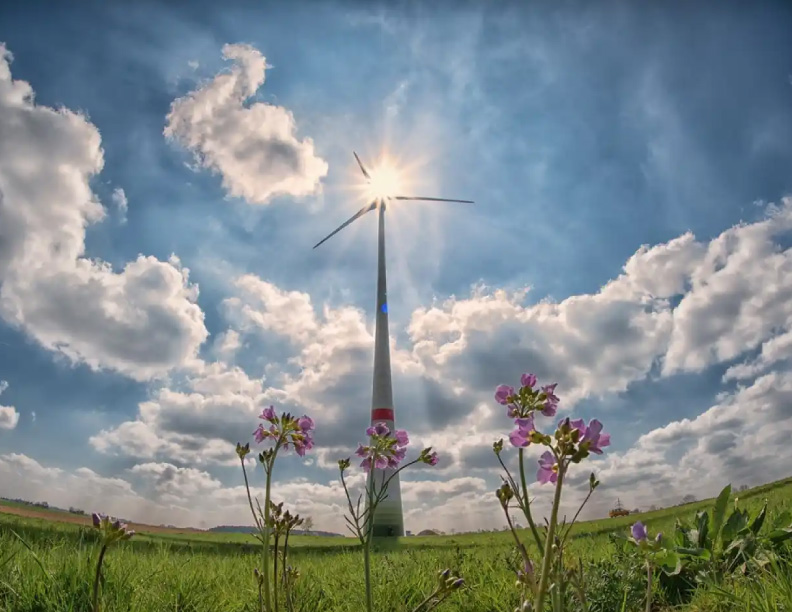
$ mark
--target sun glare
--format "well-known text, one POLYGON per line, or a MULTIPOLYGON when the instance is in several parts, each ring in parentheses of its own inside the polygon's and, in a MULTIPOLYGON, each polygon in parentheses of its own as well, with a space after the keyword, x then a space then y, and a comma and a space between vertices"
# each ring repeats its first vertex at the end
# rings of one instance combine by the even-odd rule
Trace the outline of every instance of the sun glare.
POLYGON ((403 182, 400 172, 393 166, 387 162, 382 162, 378 167, 374 168, 370 171, 370 180, 366 186, 367 196, 371 199, 382 199, 390 196, 401 195, 401 190, 403 186, 403 182))

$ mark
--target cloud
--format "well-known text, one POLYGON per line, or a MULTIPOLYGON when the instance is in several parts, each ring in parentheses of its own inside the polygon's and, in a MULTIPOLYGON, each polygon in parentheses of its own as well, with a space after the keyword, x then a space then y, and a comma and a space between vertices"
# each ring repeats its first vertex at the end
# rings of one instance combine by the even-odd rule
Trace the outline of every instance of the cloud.
POLYGON ((118 211, 119 217, 119 222, 123 224, 127 222, 128 200, 123 189, 119 187, 114 189, 111 196, 111 199, 118 211))
POLYGON ((784 347, 789 345, 792 323, 792 250, 780 248, 778 238, 788 236, 792 226, 792 198, 784 198, 779 206, 770 206, 766 218, 755 223, 738 225, 724 232, 709 243, 699 264, 690 274, 691 290, 684 295, 674 312, 674 329, 664 363, 664 373, 670 374, 676 371, 700 371, 709 365, 730 360, 758 347, 763 347, 759 364, 768 365, 785 356, 784 347))
POLYGON ((158 375, 193 358, 207 336, 203 313, 196 303, 198 288, 188 282, 188 272, 174 256, 167 262, 141 255, 116 273, 109 264, 85 255, 85 228, 105 218, 106 212, 89 185, 104 165, 99 130, 83 116, 64 108, 57 110, 36 104, 30 84, 11 78, 10 53, 0 44, 0 185, 0 314, 7 322, 25 331, 44 347, 67 356, 73 362, 86 364, 95 369, 112 368, 140 381, 158 375))
MULTIPOLYGON (((4 406, 0 405, 0 429, 13 429, 17 426, 19 419, 19 414, 13 406, 4 406)), ((9 387, 7 381, 0 381, 0 395, 9 387)))
POLYGON ((264 83, 267 66, 264 56, 252 46, 238 44, 223 46, 223 58, 234 61, 232 68, 194 91, 172 103, 164 134, 192 152, 200 165, 222 175, 222 185, 231 196, 244 198, 250 204, 266 204, 277 195, 305 196, 315 193, 320 189, 320 181, 328 172, 327 162, 315 155, 313 141, 309 138, 299 139, 296 133, 296 124, 292 113, 286 108, 261 102, 246 103, 264 83))
POLYGON ((17 426, 19 419, 19 414, 13 406, 0 406, 0 429, 6 429, 8 430, 13 429, 17 426))

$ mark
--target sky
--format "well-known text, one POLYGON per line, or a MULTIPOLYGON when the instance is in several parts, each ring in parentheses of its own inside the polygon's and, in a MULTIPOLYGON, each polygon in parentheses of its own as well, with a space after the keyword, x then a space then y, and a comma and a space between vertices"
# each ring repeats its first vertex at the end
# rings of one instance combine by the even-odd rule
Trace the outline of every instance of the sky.
MULTIPOLYGON (((106 512, 136 521, 200 527, 252 523, 235 445, 249 441, 265 406, 313 417, 317 447, 302 459, 289 453, 278 458, 273 495, 323 529, 342 532, 344 501, 336 464, 364 441, 370 413, 375 294, 376 216, 368 214, 316 250, 311 247, 363 205, 353 149, 372 167, 387 154, 412 194, 475 200, 475 204, 406 203, 388 208, 387 253, 391 347, 397 425, 410 433, 412 454, 431 444, 442 461, 401 474, 406 529, 498 529, 505 524, 494 493, 501 481, 491 443, 509 434, 513 424, 493 398, 494 387, 534 371, 542 384, 557 381, 561 415, 601 420, 612 441, 605 453, 572 468, 562 510, 574 512, 593 470, 602 483, 582 516, 601 517, 619 500, 629 508, 677 504, 685 495, 713 496, 727 483, 755 485, 790 475, 792 411, 792 6, 784 2, 665 3, 649 7, 617 2, 528 5, 507 2, 305 3, 232 2, 59 4, 3 2, 0 16, 0 495, 106 512)), ((550 488, 530 484, 539 515, 549 509, 550 488)), ((263 471, 250 462, 253 494, 262 493, 263 471)), ((361 486, 363 473, 353 464, 352 486, 361 486)), ((529 476, 540 451, 528 449, 529 476)))

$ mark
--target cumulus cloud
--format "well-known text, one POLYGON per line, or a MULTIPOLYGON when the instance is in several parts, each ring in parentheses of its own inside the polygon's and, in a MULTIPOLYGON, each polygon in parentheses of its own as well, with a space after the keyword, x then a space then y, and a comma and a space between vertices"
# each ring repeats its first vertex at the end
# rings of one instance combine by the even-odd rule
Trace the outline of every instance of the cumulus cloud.
POLYGON ((230 70, 217 76, 194 91, 172 103, 164 134, 192 152, 200 165, 220 174, 223 186, 231 196, 243 198, 251 204, 265 204, 278 195, 303 196, 315 193, 320 189, 320 181, 328 172, 328 164, 315 154, 313 141, 309 138, 299 139, 294 115, 284 107, 260 102, 246 103, 264 83, 267 66, 264 56, 250 45, 236 44, 223 46, 223 57, 234 62, 230 70))
POLYGON ((7 322, 25 331, 43 346, 93 368, 112 368, 139 380, 158 375, 193 358, 207 335, 203 314, 196 303, 198 287, 189 283, 188 272, 174 256, 168 263, 142 255, 116 273, 108 263, 84 256, 86 227, 103 219, 107 213, 89 185, 104 165, 99 130, 83 116, 67 109, 54 109, 36 104, 30 84, 11 78, 11 54, 0 43, 0 190, 0 314, 7 322))
MULTIPOLYGON (((621 273, 595 293, 527 304, 527 291, 508 292, 476 286, 468 297, 450 298, 432 307, 415 309, 406 328, 407 343, 391 337, 397 423, 409 430, 415 448, 431 445, 441 451, 441 465, 418 476, 435 480, 401 484, 407 512, 415 520, 431 506, 433 517, 458 529, 502 526, 491 495, 499 480, 491 443, 508 432, 508 421, 491 397, 496 384, 517 380, 523 370, 533 370, 543 380, 558 380, 563 412, 569 412, 585 397, 618 395, 636 381, 701 367, 696 359, 679 359, 681 345, 708 364, 728 360, 759 347, 758 356, 741 367, 755 379, 770 364, 781 365, 790 333, 784 297, 792 284, 781 237, 787 229, 792 200, 785 200, 757 222, 733 227, 706 243, 687 233, 662 244, 641 247, 626 263, 621 273), (460 502, 470 511, 465 522, 457 517, 460 502), (700 333, 707 324, 722 330, 715 336, 700 333), (739 309, 718 307, 727 298, 740 304, 739 309), (710 310, 697 308, 700 303, 716 305, 710 310), (752 287, 750 298, 744 292, 745 282, 752 287)), ((203 467, 229 461, 236 440, 247 440, 260 408, 271 403, 294 413, 308 412, 317 422, 316 467, 330 470, 360 442, 370 405, 373 328, 362 309, 316 305, 308 293, 283 288, 251 274, 236 279, 235 293, 224 302, 222 311, 232 326, 217 343, 238 347, 243 340, 286 349, 288 357, 275 357, 265 366, 266 381, 248 376, 242 368, 221 363, 205 364, 178 387, 164 388, 140 406, 138 417, 91 439, 96 449, 129 454, 153 462, 183 463, 198 450, 203 467)), ((589 468, 598 472, 604 487, 585 515, 602 516, 617 495, 632 506, 678 502, 701 478, 701 468, 712 477, 715 489, 727 480, 756 483, 784 474, 747 460, 753 444, 765 444, 767 461, 779 465, 790 422, 792 380, 781 366, 745 387, 724 394, 700 417, 674 421, 644 435, 626 452, 610 452, 572 473, 564 510, 569 512, 584 495, 589 468)), ((540 514, 550 508, 549 488, 530 485, 540 514)), ((326 484, 313 484, 328 495, 327 504, 340 503, 326 484)), ((527 460, 534 462, 539 450, 530 448, 527 460)), ((607 429, 618 437, 618 428, 606 422, 607 429)), ((330 475, 311 468, 318 479, 330 475)))
POLYGON ((664 370, 667 374, 682 370, 699 371, 709 365, 730 360, 758 347, 762 347, 761 363, 769 364, 784 355, 783 346, 788 345, 790 338, 780 339, 792 331, 792 250, 780 247, 779 238, 787 236, 792 228, 792 198, 785 198, 779 206, 770 206, 766 219, 750 224, 741 224, 723 232, 706 246, 706 252, 689 276, 692 287, 682 298, 674 313, 674 329, 665 359, 664 370))
MULTIPOLYGON (((13 429, 17 426, 19 419, 19 414, 13 406, 4 406, 0 405, 0 429, 13 429)), ((0 381, 0 395, 9 387, 7 381, 0 381)))

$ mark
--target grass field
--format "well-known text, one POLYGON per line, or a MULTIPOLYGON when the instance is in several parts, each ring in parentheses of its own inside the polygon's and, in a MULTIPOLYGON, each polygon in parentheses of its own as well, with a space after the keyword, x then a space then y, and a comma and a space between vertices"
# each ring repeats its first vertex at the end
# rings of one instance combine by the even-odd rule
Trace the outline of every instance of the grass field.
MULTIPOLYGON (((169 533, 140 526, 141 533, 110 550, 105 561, 104 610, 138 612, 184 611, 207 612, 256 610, 257 598, 252 570, 261 560, 252 535, 207 532, 169 533)), ((511 611, 519 604, 513 568, 513 541, 509 532, 448 536, 408 537, 377 551, 374 566, 376 610, 391 611, 411 610, 432 589, 437 571, 448 566, 464 576, 467 585, 440 609, 462 612, 511 611)), ((21 516, 18 510, 0 506, 0 608, 3 612, 88 611, 97 549, 95 532, 84 524, 62 522, 63 513, 43 517, 21 516)), ((697 510, 711 506, 711 500, 632 516, 581 523, 574 529, 570 552, 591 565, 595 610, 618 611, 627 592, 627 610, 642 610, 642 577, 618 566, 608 534, 617 531, 626 532, 638 516, 652 531, 672 532, 676 517, 691 518, 697 510)), ((304 610, 358 612, 364 608, 362 558, 353 539, 294 535, 290 562, 302 572, 296 592, 304 610)), ((739 493, 741 507, 757 510, 767 498, 772 515, 792 508, 792 478, 739 493)), ((775 589, 767 598, 784 598, 777 591, 789 587, 789 604, 792 600, 792 578, 788 577, 789 565, 776 569, 785 575, 731 585, 746 602, 761 588, 775 589)), ((684 610, 714 610, 714 594, 701 592, 684 610)), ((787 609, 753 602, 718 609, 771 611, 787 609)))

